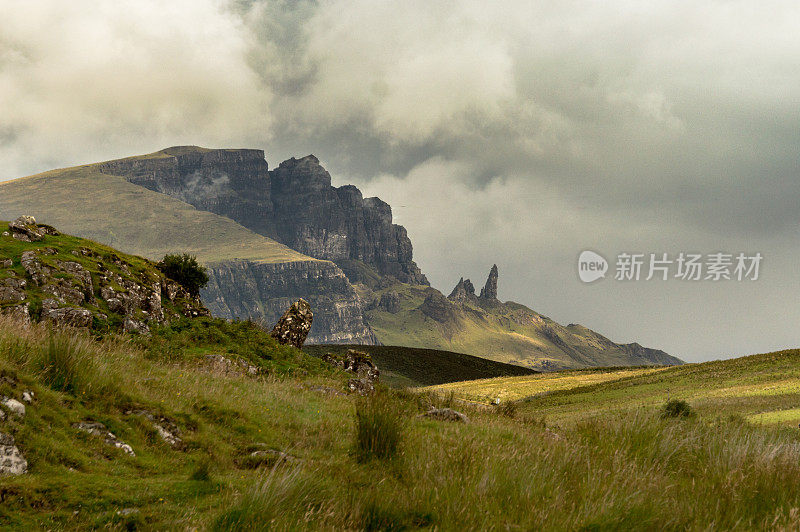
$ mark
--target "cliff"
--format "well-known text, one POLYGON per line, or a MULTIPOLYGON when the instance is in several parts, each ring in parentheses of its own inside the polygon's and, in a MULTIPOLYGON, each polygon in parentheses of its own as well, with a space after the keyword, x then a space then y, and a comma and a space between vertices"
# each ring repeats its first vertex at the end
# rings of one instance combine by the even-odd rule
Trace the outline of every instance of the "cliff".
POLYGON ((377 198, 364 198, 355 186, 332 187, 330 175, 313 155, 285 161, 270 172, 262 150, 211 150, 194 147, 174 147, 146 156, 110 161, 99 166, 102 172, 124 177, 130 182, 179 199, 201 209, 227 217, 260 234, 274 239, 301 253, 315 258, 336 261, 358 260, 369 265, 382 275, 390 275, 402 282, 427 285, 428 281, 413 261, 412 245, 404 227, 392 223, 391 206, 377 198))
POLYGON ((306 343, 376 344, 377 340, 364 319, 361 301, 343 273, 335 264, 325 261, 304 261, 273 263, 239 260, 208 265, 209 284, 200 294, 213 315, 228 319, 239 318, 260 321, 271 326, 298 297, 302 297, 310 303, 314 313, 314 321, 306 343))

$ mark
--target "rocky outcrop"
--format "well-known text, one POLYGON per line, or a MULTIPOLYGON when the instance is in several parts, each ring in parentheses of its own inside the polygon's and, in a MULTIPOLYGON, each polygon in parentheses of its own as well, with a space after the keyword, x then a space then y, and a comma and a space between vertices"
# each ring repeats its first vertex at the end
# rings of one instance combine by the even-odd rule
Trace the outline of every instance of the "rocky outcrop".
POLYGON ((350 349, 344 354, 329 353, 323 356, 322 359, 332 365, 343 370, 356 375, 356 378, 350 379, 348 383, 348 389, 352 392, 362 395, 367 395, 375 391, 375 386, 378 382, 380 375, 380 371, 374 363, 370 354, 363 352, 350 349))
POLYGON ((455 317, 455 309, 452 303, 438 291, 433 291, 427 295, 420 308, 423 314, 441 323, 447 323, 452 321, 455 317))
POLYGON ((423 417, 441 421, 455 422, 468 423, 469 421, 467 416, 450 408, 436 408, 432 407, 425 413, 419 415, 418 417, 423 417))
POLYGON ((0 475, 18 475, 26 473, 28 466, 27 462, 16 445, 14 437, 9 434, 0 433, 0 475))
POLYGON ((33 216, 21 216, 9 224, 9 229, 13 238, 24 242, 37 242, 42 240, 47 235, 57 236, 59 233, 55 229, 48 225, 38 224, 33 216))
POLYGON ((272 338, 276 339, 280 345, 291 345, 297 348, 302 348, 310 330, 313 322, 313 315, 310 305, 304 299, 299 299, 288 308, 274 326, 270 334, 272 338))
POLYGON ((72 427, 80 431, 88 433, 94 436, 101 437, 106 445, 112 446, 122 451, 131 456, 135 456, 135 452, 130 445, 120 440, 116 435, 109 431, 104 424, 92 421, 83 421, 72 425, 72 427))
MULTIPOLYGON (((60 326, 114 328, 129 332, 148 333, 150 325, 164 323, 178 316, 195 317, 209 314, 198 298, 191 295, 176 282, 166 278, 155 267, 140 259, 136 266, 123 256, 107 250, 98 250, 93 243, 86 241, 86 246, 74 248, 73 240, 60 238, 56 230, 48 228, 41 234, 43 241, 35 240, 21 250, 20 254, 0 263, 3 278, 0 282, 0 312, 27 323, 32 320, 46 320, 60 326), (22 272, 13 268, 15 263, 22 267, 22 272)), ((30 228, 37 227, 31 217, 22 217, 13 224, 30 228)))
POLYGON ((462 277, 452 291, 448 298, 450 300, 457 303, 461 303, 475 298, 475 290, 473 285, 469 279, 465 279, 462 277))
POLYGON ((225 216, 258 233, 267 236, 311 257, 328 260, 358 260, 367 264, 383 275, 390 275, 405 283, 428 285, 428 281, 413 261, 411 242, 404 227, 392 223, 391 206, 377 198, 364 198, 355 186, 332 187, 330 175, 313 155, 285 161, 270 173, 262 150, 207 150, 191 147, 175 147, 148 157, 137 157, 104 163, 100 167, 103 172, 123 176, 131 182, 149 189, 176 197, 201 209, 225 216))
POLYGON ((212 264, 208 266, 209 284, 200 294, 208 308, 215 316, 231 319, 252 319, 269 326, 273 325, 290 305, 300 298, 307 300, 314 312, 314 320, 306 343, 377 344, 374 333, 364 320, 362 303, 342 271, 333 263, 325 261, 301 261, 281 263, 264 263, 242 260, 212 264))
POLYGON ((491 269, 484 288, 480 291, 479 299, 486 301, 493 302, 497 301, 498 269, 496 263, 491 269))

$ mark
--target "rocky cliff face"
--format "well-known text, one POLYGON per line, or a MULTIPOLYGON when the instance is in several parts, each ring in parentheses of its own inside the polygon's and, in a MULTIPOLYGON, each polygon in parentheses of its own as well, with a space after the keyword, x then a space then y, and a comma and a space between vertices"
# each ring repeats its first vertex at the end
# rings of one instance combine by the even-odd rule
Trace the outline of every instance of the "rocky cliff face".
POLYGON ((262 150, 207 150, 191 147, 175 147, 147 157, 124 159, 101 164, 102 172, 123 176, 131 182, 162 193, 176 197, 201 209, 225 216, 258 233, 267 236, 311 257, 333 261, 358 260, 368 264, 383 275, 391 275, 402 282, 427 285, 427 280, 412 259, 412 245, 404 227, 393 224, 390 206, 377 198, 364 198, 355 186, 332 187, 330 175, 313 155, 285 161, 270 173, 262 150))
POLYGON ((229 319, 238 318, 242 319, 249 318, 273 325, 287 308, 301 296, 310 303, 314 313, 314 321, 306 343, 376 344, 377 340, 364 319, 361 301, 343 273, 335 264, 325 261, 302 261, 282 263, 263 263, 248 261, 230 261, 222 263, 209 265, 208 272, 210 280, 208 286, 200 294, 213 315, 229 319))

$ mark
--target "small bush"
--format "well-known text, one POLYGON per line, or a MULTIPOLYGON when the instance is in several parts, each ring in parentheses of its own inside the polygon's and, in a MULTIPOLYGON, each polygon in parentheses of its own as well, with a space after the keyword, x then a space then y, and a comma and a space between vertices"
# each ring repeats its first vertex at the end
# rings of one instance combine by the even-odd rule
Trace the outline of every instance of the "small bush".
POLYGON ((663 418, 686 418, 694 416, 694 412, 690 405, 685 401, 676 399, 671 399, 662 407, 661 416, 663 418))
POLYGON ((206 286, 209 280, 205 267, 201 266, 197 261, 196 257, 188 254, 167 254, 157 266, 167 277, 177 282, 187 290, 192 295, 197 296, 200 290, 206 286))
POLYGON ((373 459, 392 459, 399 453, 405 429, 405 421, 403 409, 393 402, 386 393, 376 393, 357 401, 355 416, 356 433, 353 452, 358 461, 363 462, 373 459))
POLYGON ((52 333, 45 344, 41 347, 39 355, 35 361, 43 382, 54 390, 75 394, 83 387, 91 382, 93 371, 93 361, 86 348, 85 341, 67 333, 52 333))

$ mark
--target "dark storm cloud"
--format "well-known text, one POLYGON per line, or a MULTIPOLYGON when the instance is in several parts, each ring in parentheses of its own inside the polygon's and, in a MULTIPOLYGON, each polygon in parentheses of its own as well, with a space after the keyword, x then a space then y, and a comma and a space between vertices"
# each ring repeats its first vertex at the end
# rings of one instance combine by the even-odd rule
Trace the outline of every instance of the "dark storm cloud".
POLYGON ((149 151, 175 144, 264 147, 271 167, 290 156, 315 153, 340 183, 352 182, 392 203, 396 218, 408 227, 419 262, 437 286, 447 291, 461 274, 480 279, 495 261, 501 266, 501 296, 529 304, 564 321, 582 321, 620 339, 635 339, 692 359, 800 343, 794 327, 800 311, 787 301, 783 315, 775 315, 774 306, 797 294, 794 262, 800 255, 798 161, 800 142, 800 39, 795 28, 800 8, 790 1, 628 2, 421 1, 389 2, 371 0, 269 1, 122 2, 99 7, 89 2, 20 4, 0 2, 0 101, 13 102, 0 117, 0 179, 71 164, 149 151), (687 290, 671 284, 580 286, 572 262, 587 246, 609 254, 623 249, 660 252, 762 249, 773 252, 757 292, 730 286, 687 290), (752 322, 725 312, 746 298, 752 322), (751 329, 771 332, 760 344, 751 329))

